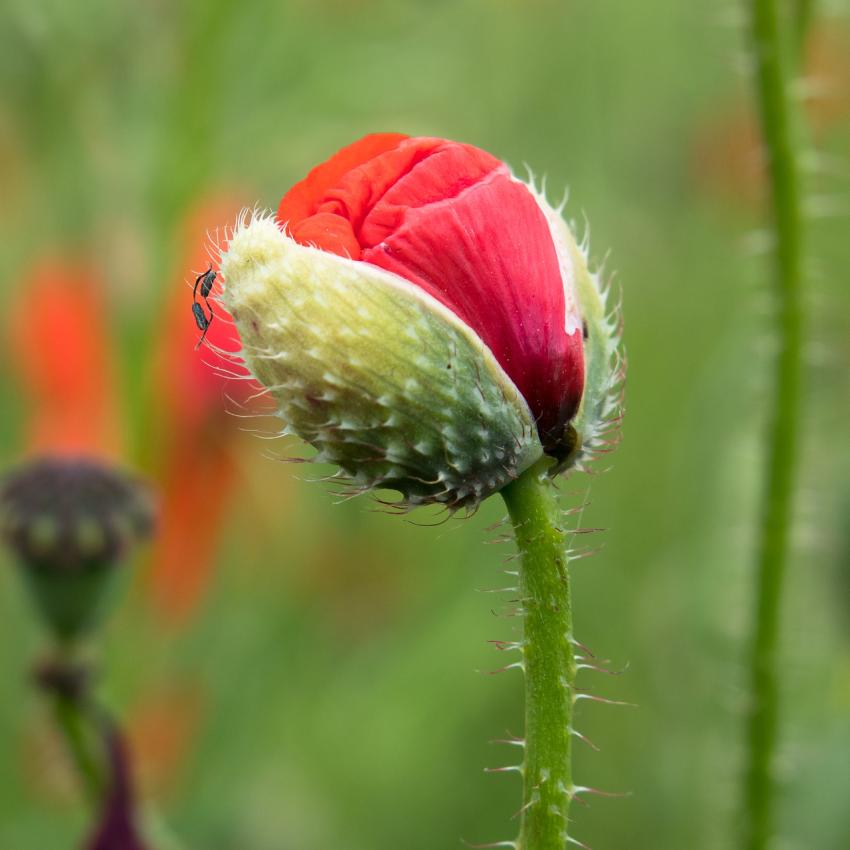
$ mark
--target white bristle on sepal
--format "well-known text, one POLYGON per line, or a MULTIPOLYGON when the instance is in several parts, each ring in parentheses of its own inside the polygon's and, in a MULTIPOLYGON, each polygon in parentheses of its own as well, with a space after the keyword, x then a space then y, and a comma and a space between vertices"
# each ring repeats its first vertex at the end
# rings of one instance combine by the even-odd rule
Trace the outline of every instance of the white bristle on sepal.
MULTIPOLYGON (((621 342, 622 329, 621 300, 611 303, 612 286, 604 281, 601 271, 590 271, 589 250, 590 228, 586 221, 582 242, 577 241, 574 227, 570 227, 561 215, 562 205, 554 208, 532 182, 527 185, 547 220, 557 252, 566 293, 574 298, 584 333, 585 383, 582 401, 577 413, 570 424, 575 429, 577 437, 575 449, 568 457, 550 469, 552 476, 572 469, 587 470, 588 464, 598 457, 609 452, 617 442, 619 422, 621 418, 626 364, 621 342)), ((566 309, 571 309, 568 298, 566 309)))

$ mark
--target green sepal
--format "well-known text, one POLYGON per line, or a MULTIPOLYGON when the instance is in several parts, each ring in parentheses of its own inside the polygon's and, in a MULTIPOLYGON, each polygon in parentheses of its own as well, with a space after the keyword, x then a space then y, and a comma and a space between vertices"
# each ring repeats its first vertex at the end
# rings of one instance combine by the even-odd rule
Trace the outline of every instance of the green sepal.
POLYGON ((568 425, 568 440, 572 449, 548 471, 553 476, 574 468, 581 469, 596 456, 605 451, 608 435, 617 428, 624 376, 624 361, 621 353, 619 311, 608 307, 607 293, 598 273, 590 271, 586 243, 579 245, 559 209, 553 208, 533 185, 529 186, 549 223, 563 275, 568 282, 582 319, 584 342, 585 381, 582 398, 578 411, 568 425))
POLYGON ((453 507, 474 505, 513 480, 542 455, 534 419, 525 400, 480 338, 449 310, 410 282, 366 263, 356 262, 300 244, 286 236, 271 217, 257 216, 238 225, 222 258, 221 270, 226 283, 223 299, 241 335, 244 360, 258 380, 269 389, 289 430, 317 448, 316 461, 334 463, 355 490, 397 489, 406 505, 438 503, 453 507))

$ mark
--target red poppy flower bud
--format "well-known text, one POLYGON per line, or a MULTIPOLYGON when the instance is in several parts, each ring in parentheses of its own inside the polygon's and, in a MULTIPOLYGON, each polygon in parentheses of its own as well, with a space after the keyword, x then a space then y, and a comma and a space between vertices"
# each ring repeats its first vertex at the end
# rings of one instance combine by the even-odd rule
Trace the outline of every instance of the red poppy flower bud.
POLYGON ((376 266, 403 277, 443 304, 477 333, 530 405, 545 450, 556 455, 563 451, 566 426, 578 408, 584 384, 582 337, 572 275, 564 274, 545 215, 528 187, 514 177, 506 165, 478 148, 446 140, 385 134, 366 138, 340 151, 287 193, 278 208, 277 219, 296 241, 376 266))
POLYGON ((261 216, 240 220, 223 256, 224 300, 240 331, 249 367, 276 397, 291 429, 319 448, 321 458, 335 462, 360 485, 398 488, 407 502, 475 503, 501 487, 546 452, 564 465, 575 463, 595 440, 617 375, 611 364, 616 342, 612 324, 606 320, 599 287, 569 229, 535 190, 516 178, 505 164, 478 148, 441 139, 384 134, 364 137, 319 166, 284 196, 274 222, 261 216))

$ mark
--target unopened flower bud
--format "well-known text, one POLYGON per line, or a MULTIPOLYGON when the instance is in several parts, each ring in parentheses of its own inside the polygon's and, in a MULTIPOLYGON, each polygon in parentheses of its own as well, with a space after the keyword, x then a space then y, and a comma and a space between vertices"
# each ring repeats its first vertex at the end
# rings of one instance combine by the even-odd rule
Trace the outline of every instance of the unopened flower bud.
POLYGON ((577 464, 596 444, 618 375, 612 361, 616 343, 614 328, 606 318, 600 288, 568 226, 534 189, 516 178, 505 164, 480 149, 444 140, 386 134, 367 137, 337 153, 286 194, 275 216, 258 213, 242 215, 222 252, 223 300, 241 336, 245 363, 275 398, 289 430, 319 449, 315 460, 335 463, 356 488, 398 489, 405 504, 441 503, 450 507, 473 506, 508 483, 545 454, 555 459, 553 470, 577 464))
POLYGON ((54 633, 61 638, 75 638, 95 625, 116 574, 116 568, 132 544, 150 535, 153 522, 153 508, 149 490, 141 482, 101 462, 83 458, 44 457, 23 465, 0 480, 0 536, 15 554, 41 613, 54 633))

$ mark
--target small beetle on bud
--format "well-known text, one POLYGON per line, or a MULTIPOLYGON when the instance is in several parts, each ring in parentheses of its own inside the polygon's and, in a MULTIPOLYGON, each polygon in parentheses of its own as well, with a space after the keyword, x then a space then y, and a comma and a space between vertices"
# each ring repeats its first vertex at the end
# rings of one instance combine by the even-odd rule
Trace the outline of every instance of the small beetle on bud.
POLYGON ((96 625, 118 564, 134 543, 151 535, 154 516, 150 492, 143 483, 99 461, 79 458, 43 457, 23 465, 0 480, 0 537, 14 553, 41 612, 52 631, 62 639, 76 638, 96 625))

